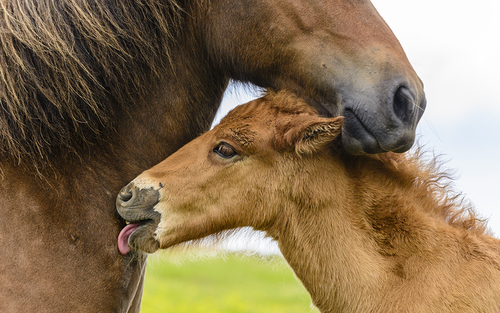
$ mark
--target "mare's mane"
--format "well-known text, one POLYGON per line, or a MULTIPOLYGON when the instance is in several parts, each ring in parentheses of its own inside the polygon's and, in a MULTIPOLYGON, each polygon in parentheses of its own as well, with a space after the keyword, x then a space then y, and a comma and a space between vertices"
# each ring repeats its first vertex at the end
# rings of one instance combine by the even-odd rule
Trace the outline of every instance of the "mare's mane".
POLYGON ((42 158, 59 148, 72 148, 106 136, 113 124, 112 118, 117 109, 126 109, 132 95, 136 95, 169 65, 172 44, 179 32, 184 12, 176 0, 165 1, 153 0, 144 1, 136 0, 115 1, 111 0, 9 0, 0 3, 0 156, 20 160, 27 156, 31 158, 42 158))
POLYGON ((473 206, 461 193, 456 191, 453 184, 454 174, 447 169, 444 169, 444 163, 441 157, 424 152, 422 148, 416 148, 409 152, 399 154, 390 152, 376 155, 362 156, 362 158, 367 157, 381 163, 385 169, 393 173, 394 177, 410 185, 411 193, 422 199, 428 198, 429 206, 422 208, 435 216, 439 216, 444 219, 447 223, 453 227, 470 231, 478 235, 488 234, 491 235, 486 225, 486 220, 478 218, 473 206))

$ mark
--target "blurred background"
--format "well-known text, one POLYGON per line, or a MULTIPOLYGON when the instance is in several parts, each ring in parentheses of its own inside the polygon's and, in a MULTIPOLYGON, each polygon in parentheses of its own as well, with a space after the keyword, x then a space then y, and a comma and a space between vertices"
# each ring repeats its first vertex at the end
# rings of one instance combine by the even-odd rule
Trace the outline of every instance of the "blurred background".
MULTIPOLYGON (((444 155, 448 168, 453 169, 456 177, 455 188, 463 193, 474 204, 480 216, 489 220, 489 225, 496 237, 500 237, 500 205, 498 199, 500 195, 500 0, 372 0, 374 5, 392 29, 404 48, 410 61, 424 83, 427 100, 427 108, 417 130, 420 144, 436 154, 444 155)), ((176 254, 167 251, 150 256, 146 279, 142 312, 275 312, 313 312, 308 295, 281 258, 276 244, 259 233, 246 229, 234 236, 230 236, 222 244, 224 251, 252 251, 253 256, 207 250, 176 254)), ((237 105, 259 97, 262 91, 255 87, 232 84, 228 89, 216 119, 215 124, 230 110, 237 105)))

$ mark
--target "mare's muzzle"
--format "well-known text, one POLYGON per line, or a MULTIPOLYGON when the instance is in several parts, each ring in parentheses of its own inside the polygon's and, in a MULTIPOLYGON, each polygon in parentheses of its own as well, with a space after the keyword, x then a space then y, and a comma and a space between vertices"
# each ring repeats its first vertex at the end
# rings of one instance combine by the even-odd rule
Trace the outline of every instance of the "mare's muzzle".
MULTIPOLYGON (((396 84, 391 88, 386 88, 390 91, 385 99, 377 98, 376 94, 348 94, 343 97, 343 114, 345 118, 342 133, 342 139, 344 147, 350 154, 378 153, 390 151, 397 152, 404 152, 411 148, 414 142, 417 124, 422 116, 426 106, 425 96, 421 90, 420 95, 415 88, 406 87, 405 85, 396 84)), ((376 91, 380 91, 385 86, 381 85, 376 91)))

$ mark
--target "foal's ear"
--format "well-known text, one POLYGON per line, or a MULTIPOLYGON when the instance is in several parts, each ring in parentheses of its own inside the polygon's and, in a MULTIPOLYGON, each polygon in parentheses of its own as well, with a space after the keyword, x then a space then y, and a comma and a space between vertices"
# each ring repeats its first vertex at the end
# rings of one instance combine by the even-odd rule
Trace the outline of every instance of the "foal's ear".
POLYGON ((344 118, 340 116, 341 117, 328 118, 314 117, 293 126, 285 134, 285 140, 295 146, 295 151, 300 155, 307 154, 311 154, 316 151, 319 150, 334 140, 340 134, 344 118))

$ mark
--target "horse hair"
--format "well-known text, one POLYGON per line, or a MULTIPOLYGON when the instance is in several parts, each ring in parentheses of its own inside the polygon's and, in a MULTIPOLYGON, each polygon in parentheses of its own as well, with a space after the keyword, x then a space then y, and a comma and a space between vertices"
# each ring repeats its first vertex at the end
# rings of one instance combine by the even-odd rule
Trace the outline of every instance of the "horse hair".
POLYGON ((177 1, 105 0, 13 0, 0 2, 0 146, 0 155, 21 161, 26 157, 43 158, 58 150, 77 147, 105 137, 112 127, 114 111, 125 109, 131 98, 145 88, 169 65, 171 47, 180 31, 179 25, 183 20, 183 10, 177 1))
POLYGON ((460 192, 454 187, 454 173, 445 167, 445 162, 440 155, 435 155, 425 151, 424 147, 417 144, 417 148, 410 152, 404 154, 388 153, 369 156, 374 159, 379 160, 383 163, 387 170, 393 171, 394 175, 398 177, 403 181, 411 183, 413 192, 422 196, 430 199, 434 205, 427 208, 433 214, 442 217, 450 226, 468 231, 478 235, 486 234, 491 236, 492 234, 487 225, 487 220, 480 218, 477 213, 472 203, 460 192))

